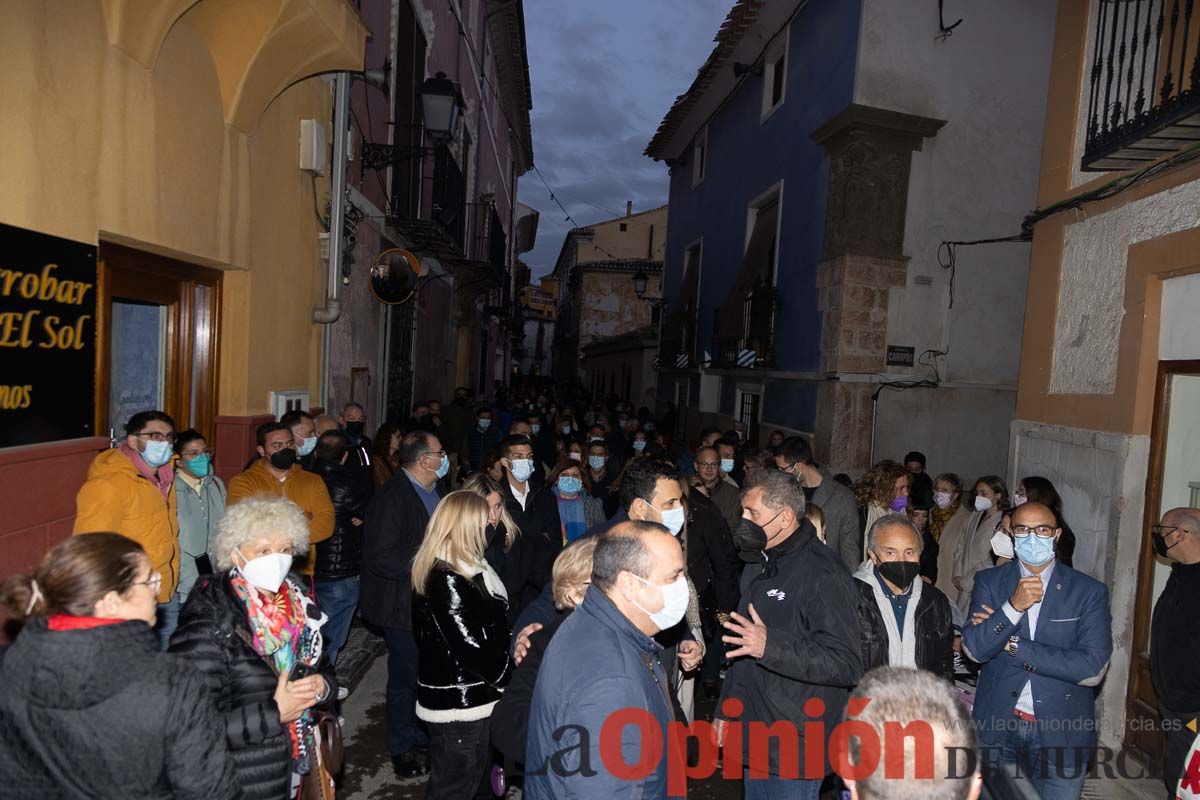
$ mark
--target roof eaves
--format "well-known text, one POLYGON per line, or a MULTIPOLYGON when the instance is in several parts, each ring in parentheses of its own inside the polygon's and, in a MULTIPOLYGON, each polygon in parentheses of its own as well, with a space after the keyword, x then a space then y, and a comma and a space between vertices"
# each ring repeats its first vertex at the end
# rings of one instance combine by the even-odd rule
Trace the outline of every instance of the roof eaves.
POLYGON ((666 156, 663 150, 668 141, 676 134, 690 112, 724 67, 738 45, 757 19, 759 12, 766 4, 766 0, 736 0, 714 38, 716 45, 706 61, 700 68, 692 84, 684 94, 678 96, 643 153, 655 160, 663 160, 666 156))

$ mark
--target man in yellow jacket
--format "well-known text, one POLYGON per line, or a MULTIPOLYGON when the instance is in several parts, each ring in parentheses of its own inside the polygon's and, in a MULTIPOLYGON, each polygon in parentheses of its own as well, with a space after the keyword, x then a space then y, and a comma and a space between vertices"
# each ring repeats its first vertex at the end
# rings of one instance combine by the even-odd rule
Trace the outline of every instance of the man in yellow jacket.
POLYGON ((260 426, 257 432, 257 450, 260 457, 247 469, 229 480, 227 505, 232 506, 249 497, 260 496, 284 497, 297 504, 308 518, 310 533, 310 549, 306 560, 297 559, 297 571, 307 575, 312 575, 316 554, 316 544, 331 537, 335 527, 335 516, 332 503, 324 483, 320 477, 301 468, 297 461, 297 452, 292 430, 281 422, 272 422, 260 426))
POLYGON ((86 481, 78 493, 74 533, 115 532, 137 541, 146 551, 153 569, 161 578, 157 596, 159 607, 158 633, 164 650, 178 618, 179 603, 175 595, 179 579, 180 558, 173 461, 174 423, 171 417, 160 411, 145 411, 134 415, 125 426, 126 435, 120 447, 99 453, 89 467, 86 481))

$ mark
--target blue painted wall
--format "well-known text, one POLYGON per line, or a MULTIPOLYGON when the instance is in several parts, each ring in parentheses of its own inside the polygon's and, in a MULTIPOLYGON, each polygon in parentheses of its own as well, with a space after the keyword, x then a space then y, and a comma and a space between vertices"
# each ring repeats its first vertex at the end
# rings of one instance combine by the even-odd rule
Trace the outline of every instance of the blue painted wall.
MULTIPOLYGON (((822 250, 828 170, 822 149, 810 139, 812 132, 852 102, 861 9, 860 0, 811 0, 790 25, 785 102, 765 123, 759 122, 764 79, 749 75, 708 123, 707 175, 699 186, 691 188, 690 145, 687 164, 674 169, 670 189, 670 218, 665 269, 666 295, 677 298, 682 276, 684 249, 703 237, 701 280, 700 340, 711 351, 713 310, 723 303, 735 280, 745 245, 748 204, 782 179, 783 185, 779 250, 778 285, 782 306, 776 316, 776 370, 814 371, 819 367, 820 318, 815 277, 822 250)), ((792 381, 767 385, 763 421, 812 431, 816 405, 816 383, 792 381)))

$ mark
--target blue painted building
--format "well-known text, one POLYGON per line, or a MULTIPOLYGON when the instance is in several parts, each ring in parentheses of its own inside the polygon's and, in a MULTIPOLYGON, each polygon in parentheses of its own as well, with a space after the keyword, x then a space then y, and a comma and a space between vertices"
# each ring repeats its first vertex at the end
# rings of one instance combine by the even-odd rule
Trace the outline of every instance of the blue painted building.
POLYGON ((679 434, 692 438, 702 425, 744 422, 764 440, 769 430, 812 435, 819 459, 848 470, 917 447, 965 472, 1003 471, 1016 382, 1015 359, 982 357, 992 336, 1021 340, 1021 311, 1006 310, 973 325, 970 315, 1000 300, 1022 305, 1029 249, 1021 244, 1002 254, 962 254, 981 292, 950 306, 951 279, 936 263, 936 245, 927 235, 941 226, 952 239, 1014 232, 1023 214, 1034 205, 1053 14, 1021 0, 1010 9, 975 11, 952 40, 935 40, 937 17, 888 0, 737 0, 716 38, 717 45, 687 92, 676 100, 648 147, 646 155, 669 164, 671 222, 665 258, 664 293, 669 303, 662 325, 658 399, 681 407, 679 434), (974 107, 958 94, 1003 89, 1008 82, 1023 84, 1004 109, 974 107), (961 156, 986 143, 1002 156, 994 164, 972 165, 961 156), (964 211, 959 192, 994 194, 986 206, 964 211), (883 381, 913 385, 902 398, 877 391, 883 381), (944 422, 950 418, 976 441, 963 444, 944 422), (961 172, 955 191, 940 191, 940 182, 955 179, 948 170, 961 172), (1021 28, 1048 19, 1046 30, 1031 34, 1021 28), (971 124, 946 124, 970 114, 971 124))

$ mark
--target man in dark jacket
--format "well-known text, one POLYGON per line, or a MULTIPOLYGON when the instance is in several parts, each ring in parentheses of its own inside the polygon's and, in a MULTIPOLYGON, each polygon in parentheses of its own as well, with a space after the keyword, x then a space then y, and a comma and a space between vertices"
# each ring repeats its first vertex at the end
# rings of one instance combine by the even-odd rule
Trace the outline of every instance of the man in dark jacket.
POLYGON ((853 492, 833 479, 829 473, 815 464, 810 444, 804 436, 788 437, 780 446, 775 457, 776 467, 793 475, 800 481, 806 500, 821 508, 825 517, 825 537, 827 546, 837 554, 849 571, 854 572, 862 561, 862 540, 858 511, 853 492))
POLYGON ((343 434, 330 431, 319 437, 314 450, 313 471, 321 477, 329 493, 335 513, 334 535, 318 544, 314 570, 315 594, 318 605, 330 617, 323 631, 326 651, 331 663, 336 663, 336 658, 348 635, 360 592, 360 570, 362 551, 362 530, 371 487, 363 482, 360 474, 345 466, 349 455, 349 442, 343 434))
MULTIPOLYGON (((750 479, 742 497, 744 515, 734 536, 745 559, 759 561, 748 565, 742 574, 740 607, 725 624, 728 657, 735 660, 724 682, 718 714, 728 713, 726 702, 736 699, 743 703, 739 723, 789 723, 797 733, 800 752, 811 746, 804 742, 806 722, 822 720, 825 740, 819 746, 819 752, 828 752, 828 735, 841 720, 848 694, 863 674, 859 626, 855 611, 858 596, 853 580, 832 550, 822 545, 812 525, 804 517, 805 498, 795 478, 777 470, 764 470, 750 479), (819 716, 804 707, 812 699, 821 701, 824 711, 819 716)), ((828 767, 813 775, 802 768, 801 776, 782 774, 777 738, 769 750, 769 777, 761 779, 746 778, 746 797, 773 796, 766 793, 788 786, 797 798, 815 798, 828 767)), ((714 720, 718 741, 723 740, 728 723, 725 719, 714 720)))
POLYGON ((507 554, 500 575, 509 593, 511 619, 515 619, 527 605, 535 599, 550 582, 553 562, 562 549, 562 527, 556 498, 535 476, 532 444, 526 436, 509 436, 500 443, 501 462, 506 476, 501 488, 508 512, 520 530, 520 534, 507 554))
POLYGON ((372 442, 365 432, 366 416, 364 406, 355 402, 350 402, 345 406, 339 421, 349 443, 348 467, 360 473, 365 481, 372 485, 373 477, 371 452, 372 442))
POLYGON ((397 774, 404 779, 422 774, 426 767, 416 751, 426 749, 429 741, 415 717, 417 651, 411 623, 412 586, 411 565, 424 535, 425 528, 439 500, 436 483, 448 471, 448 458, 437 437, 425 431, 413 431, 402 437, 398 456, 402 469, 375 494, 368 508, 364 529, 361 603, 364 619, 381 629, 388 651, 387 720, 388 748, 397 774))
POLYGON ((687 555, 689 575, 699 597, 702 626, 706 647, 701 676, 705 691, 713 698, 719 693, 719 673, 724 657, 724 648, 719 639, 721 633, 720 620, 738 607, 738 583, 742 566, 728 528, 718 508, 698 488, 692 488, 688 494, 687 555))
MULTIPOLYGON (((676 746, 666 727, 674 720, 667 677, 656 656, 662 647, 652 637, 682 620, 687 606, 686 566, 678 541, 660 524, 628 521, 598 540, 593 561, 592 582, 580 607, 560 626, 547 649, 537 677, 530 714, 525 762, 525 796, 531 800, 556 800, 566 798, 611 800, 617 797, 661 798, 667 796, 667 748, 676 746), (650 774, 639 780, 625 780, 606 769, 611 757, 601 756, 601 733, 615 713, 637 709, 639 720, 649 713, 663 746, 650 774)), ((644 761, 638 735, 619 736, 621 761, 630 766, 644 761)))
POLYGON ((484 458, 489 452, 497 448, 502 437, 499 429, 495 424, 493 410, 487 407, 482 407, 477 410, 475 424, 464 436, 462 452, 460 456, 460 477, 464 479, 474 472, 482 468, 484 458))
POLYGON ((921 536, 909 519, 901 514, 889 514, 876 521, 868 533, 867 544, 868 558, 854 575, 860 595, 859 612, 865 669, 881 666, 901 666, 925 669, 947 680, 953 680, 953 645, 954 631, 949 599, 933 585, 919 578, 922 544, 921 536))

